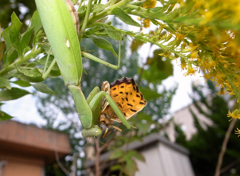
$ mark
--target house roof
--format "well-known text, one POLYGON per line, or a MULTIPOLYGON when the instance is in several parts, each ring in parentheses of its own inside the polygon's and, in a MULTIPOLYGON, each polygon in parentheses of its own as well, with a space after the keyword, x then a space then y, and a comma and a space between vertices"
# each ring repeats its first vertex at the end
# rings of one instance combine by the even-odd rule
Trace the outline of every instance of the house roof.
MULTIPOLYGON (((149 146, 153 146, 155 143, 160 142, 164 144, 170 148, 171 148, 174 150, 184 154, 184 155, 188 155, 189 153, 189 151, 185 148, 175 143, 172 143, 164 137, 158 133, 153 133, 148 136, 144 137, 142 141, 136 141, 122 147, 122 149, 127 151, 130 150, 141 150, 149 146)), ((100 162, 105 160, 109 158, 110 154, 110 152, 109 152, 102 154, 100 157, 100 162)), ((88 161, 85 163, 85 167, 88 168, 94 166, 95 162, 93 159, 93 161, 91 160, 92 161, 88 161)))
POLYGON ((15 121, 8 120, 6 121, 0 122, 0 153, 3 154, 19 155, 24 156, 29 156, 42 159, 46 162, 50 162, 54 161, 56 157, 55 152, 59 155, 57 156, 62 157, 70 153, 71 153, 70 141, 68 135, 66 134, 50 130, 42 129, 32 125, 23 124, 15 121))

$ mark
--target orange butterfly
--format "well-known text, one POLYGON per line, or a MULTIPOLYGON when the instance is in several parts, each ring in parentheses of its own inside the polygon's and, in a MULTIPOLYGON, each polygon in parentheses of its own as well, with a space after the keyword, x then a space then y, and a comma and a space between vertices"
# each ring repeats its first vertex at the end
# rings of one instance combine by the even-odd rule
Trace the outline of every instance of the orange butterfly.
MULTIPOLYGON (((128 78, 124 77, 121 79, 117 80, 109 85, 109 81, 103 81, 101 90, 107 92, 111 97, 117 105, 127 120, 137 113, 143 109, 146 104, 146 100, 144 98, 133 78, 128 78)), ((121 121, 115 113, 113 109, 111 107, 106 98, 102 98, 102 106, 100 114, 100 122, 105 125, 106 125, 107 128, 103 136, 103 138, 106 136, 109 128, 112 127, 117 130, 121 132, 122 130, 118 127, 113 125, 114 120, 115 121, 121 124, 121 121)))

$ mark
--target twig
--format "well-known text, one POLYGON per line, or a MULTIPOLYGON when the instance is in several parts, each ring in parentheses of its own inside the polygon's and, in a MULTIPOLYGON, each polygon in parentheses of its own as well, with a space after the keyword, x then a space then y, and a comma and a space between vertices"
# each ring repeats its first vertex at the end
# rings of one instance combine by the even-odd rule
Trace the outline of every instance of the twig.
POLYGON ((220 176, 220 171, 222 164, 223 159, 226 149, 229 138, 232 131, 237 120, 238 119, 233 119, 231 122, 227 131, 223 142, 221 151, 219 155, 218 160, 217 166, 215 172, 215 176, 220 176))
POLYGON ((220 170, 220 174, 221 174, 225 172, 234 166, 239 163, 240 160, 238 159, 236 160, 225 167, 220 170))
POLYGON ((96 151, 95 158, 95 176, 100 176, 102 171, 102 169, 100 163, 100 156, 101 152, 107 148, 112 141, 115 135, 114 133, 111 138, 103 145, 102 144, 101 148, 99 144, 100 138, 99 136, 95 141, 95 147, 96 151))
POLYGON ((66 169, 62 164, 59 159, 58 153, 55 149, 55 157, 58 165, 61 169, 66 175, 69 175, 69 173, 66 169))
POLYGON ((104 144, 100 147, 100 152, 101 152, 107 148, 112 141, 116 133, 115 131, 113 135, 112 133, 112 137, 104 144))
POLYGON ((100 166, 100 161, 99 163, 100 157, 100 150, 99 141, 100 137, 98 137, 95 141, 96 152, 95 156, 96 154, 95 159, 95 176, 100 176, 100 171, 101 173, 100 166))
POLYGON ((71 167, 72 165, 72 171, 71 176, 76 176, 76 164, 77 160, 78 156, 77 158, 77 153, 73 153, 73 157, 72 155, 73 159, 73 161, 71 167))

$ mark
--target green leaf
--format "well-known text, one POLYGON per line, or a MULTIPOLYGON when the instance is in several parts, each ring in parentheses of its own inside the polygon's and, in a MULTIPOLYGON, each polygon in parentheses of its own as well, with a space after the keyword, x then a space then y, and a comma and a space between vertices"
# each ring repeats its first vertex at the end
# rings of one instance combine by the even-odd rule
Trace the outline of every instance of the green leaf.
POLYGON ((137 119, 136 121, 135 119, 135 123, 134 123, 139 131, 140 131, 144 134, 145 134, 149 131, 150 127, 151 126, 153 122, 152 121, 152 117, 149 115, 145 113, 140 112, 139 114, 138 112, 137 119))
POLYGON ((23 52, 23 51, 29 44, 30 39, 33 29, 34 28, 27 30, 22 36, 22 38, 20 44, 20 48, 22 52, 23 52))
MULTIPOLYGON (((42 65, 45 66, 47 59, 48 56, 47 55, 43 57, 40 59, 35 60, 42 65)), ((47 69, 49 67, 51 63, 54 59, 54 56, 52 55, 50 55, 49 58, 47 65, 47 69)), ((52 66, 52 70, 59 70, 59 68, 57 64, 54 64, 53 68, 52 66)))
POLYGON ((5 67, 9 65, 15 61, 17 59, 18 55, 17 51, 12 47, 8 48, 5 52, 3 56, 3 59, 5 67))
POLYGON ((22 87, 28 87, 32 85, 28 82, 27 82, 20 80, 16 80, 18 81, 14 81, 13 83, 18 85, 22 87))
POLYGON ((0 111, 0 121, 3 121, 8 120, 12 118, 13 118, 13 117, 6 113, 2 111, 0 111))
POLYGON ((41 77, 42 75, 38 69, 37 68, 23 67, 17 67, 17 70, 25 75, 29 77, 41 77))
POLYGON ((144 44, 145 43, 140 40, 136 39, 135 38, 132 42, 131 48, 132 52, 138 51, 137 50, 138 48, 144 44))
POLYGON ((141 112, 139 114, 138 112, 137 119, 140 120, 146 120, 148 122, 152 122, 152 116, 149 115, 145 113, 141 112))
POLYGON ((125 168, 124 171, 128 176, 134 176, 135 172, 138 170, 136 162, 132 159, 128 159, 126 162, 125 168))
POLYGON ((119 149, 112 151, 109 157, 109 159, 113 160, 116 159, 117 159, 123 156, 124 154, 123 150, 119 149))
POLYGON ((13 13, 11 16, 11 24, 8 28, 3 31, 2 35, 6 43, 8 49, 9 48, 12 46, 18 51, 20 50, 19 46, 20 40, 20 30, 22 26, 22 24, 14 12, 13 13))
POLYGON ((126 13, 122 9, 117 7, 118 8, 114 8, 112 11, 112 14, 119 18, 121 20, 125 23, 131 25, 139 27, 141 27, 141 25, 135 21, 126 13))
POLYGON ((110 42, 106 40, 103 38, 93 35, 90 36, 90 37, 97 46, 103 49, 111 51, 117 58, 118 56, 116 52, 115 52, 110 42))
POLYGON ((154 55, 153 58, 148 58, 147 64, 148 62, 149 66, 149 69, 143 71, 142 78, 146 80, 150 83, 155 83, 160 84, 162 80, 166 79, 167 78, 172 75, 173 75, 173 67, 171 63, 171 60, 167 58, 164 62, 163 59, 162 61, 163 57, 158 55, 163 52, 161 51, 163 50, 159 49, 154 51, 154 55))
POLYGON ((112 26, 104 26, 106 25, 103 26, 105 30, 109 37, 110 37, 115 40, 121 40, 122 36, 122 33, 118 30, 116 29, 112 26))
POLYGON ((132 157, 131 158, 133 157, 143 162, 145 162, 145 159, 142 154, 138 152, 135 150, 131 150, 126 153, 128 154, 132 157))
POLYGON ((13 75, 17 78, 18 78, 23 81, 28 82, 42 82, 43 80, 43 78, 41 76, 31 77, 25 75, 21 73, 17 73, 13 75))
POLYGON ((13 88, 10 90, 4 90, 0 91, 0 101, 5 101, 14 100, 22 97, 28 94, 29 94, 31 93, 27 91, 22 89, 17 88, 13 88))
POLYGON ((153 90, 148 87, 139 87, 139 88, 141 92, 144 96, 144 98, 148 101, 152 99, 155 99, 163 96, 163 95, 158 93, 158 92, 153 90))
POLYGON ((105 9, 108 5, 106 4, 95 4, 93 5, 93 9, 92 13, 96 13, 101 11, 105 9))
POLYGON ((55 95, 55 92, 46 85, 42 83, 38 83, 36 84, 32 84, 33 87, 37 90, 43 93, 52 94, 50 95, 55 95))
POLYGON ((111 169, 110 167, 111 171, 115 171, 120 170, 122 169, 122 165, 118 165, 120 164, 112 166, 111 165, 111 169))
POLYGON ((38 11, 35 11, 32 17, 31 22, 30 28, 32 28, 35 32, 35 34, 41 29, 42 25, 38 11))
POLYGON ((0 88, 4 88, 11 89, 11 86, 8 80, 9 79, 1 78, 0 79, 0 88))

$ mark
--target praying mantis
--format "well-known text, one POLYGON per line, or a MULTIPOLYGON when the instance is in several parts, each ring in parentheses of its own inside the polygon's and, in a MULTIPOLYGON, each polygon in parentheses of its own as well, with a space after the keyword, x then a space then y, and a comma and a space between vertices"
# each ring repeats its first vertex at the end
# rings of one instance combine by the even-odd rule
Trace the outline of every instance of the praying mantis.
MULTIPOLYGON (((120 66, 120 50, 119 52, 118 61, 118 65, 114 65, 104 61, 86 52, 81 52, 79 38, 81 39, 83 34, 86 27, 87 21, 89 17, 89 8, 87 9, 84 21, 81 29, 80 30, 80 38, 78 35, 74 24, 75 22, 72 18, 68 7, 69 5, 67 1, 63 0, 35 0, 41 21, 45 32, 52 49, 55 59, 51 65, 53 66, 55 62, 58 64, 61 74, 66 86, 67 86, 72 94, 75 104, 78 115, 82 125, 84 129, 82 132, 83 137, 94 137, 102 135, 102 129, 98 126, 99 120, 99 115, 101 107, 101 99, 105 97, 116 114, 128 130, 131 126, 109 94, 103 91, 100 91, 99 87, 94 88, 86 99, 81 89, 81 79, 83 71, 82 64, 82 56, 86 57, 114 69, 118 69, 120 66)), ((89 1, 88 7, 92 6, 91 5, 92 1, 90 0, 89 1)), ((119 43, 119 51, 120 49, 120 44, 121 40, 119 43)))

